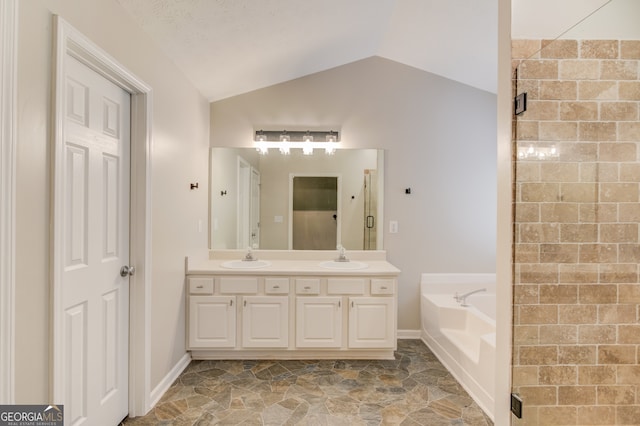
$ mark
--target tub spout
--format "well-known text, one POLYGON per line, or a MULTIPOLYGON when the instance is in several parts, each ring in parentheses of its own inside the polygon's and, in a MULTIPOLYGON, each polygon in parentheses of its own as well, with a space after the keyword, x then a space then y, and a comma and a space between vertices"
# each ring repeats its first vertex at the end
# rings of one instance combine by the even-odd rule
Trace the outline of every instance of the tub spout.
POLYGON ((466 302, 466 298, 473 294, 485 291, 488 290, 485 288, 480 288, 482 289, 477 289, 460 295, 456 292, 454 296, 454 299, 462 306, 467 306, 466 302))

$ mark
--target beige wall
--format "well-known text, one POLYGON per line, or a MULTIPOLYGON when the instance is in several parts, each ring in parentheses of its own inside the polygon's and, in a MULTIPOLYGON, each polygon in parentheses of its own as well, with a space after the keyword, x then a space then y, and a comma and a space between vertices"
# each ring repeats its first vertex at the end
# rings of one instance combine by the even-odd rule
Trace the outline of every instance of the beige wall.
POLYGON ((404 65, 378 57, 373 57, 211 104, 211 146, 250 146, 253 126, 268 128, 341 127, 341 145, 350 148, 376 148, 385 150, 385 175, 384 244, 390 261, 402 270, 399 282, 399 329, 419 330, 419 281, 422 272, 495 272, 496 203, 496 96, 492 94, 404 65), (388 234, 388 220, 399 221, 399 233, 388 234), (412 195, 405 195, 405 188, 411 187, 412 195))
POLYGON ((518 70, 515 90, 529 94, 528 110, 517 118, 516 136, 515 253, 513 387, 524 399, 524 417, 517 424, 535 425, 568 424, 637 424, 640 417, 640 318, 638 308, 640 304, 640 243, 638 231, 640 216, 638 145, 640 141, 640 41, 636 40, 518 40, 513 42, 513 58, 532 58, 514 62, 518 70), (528 154, 544 152, 546 157, 535 157, 528 154))
POLYGON ((208 165, 208 104, 179 71, 129 19, 114 0, 25 0, 19 2, 17 202, 16 323, 16 403, 41 403, 49 401, 50 288, 49 265, 51 254, 49 250, 51 159, 51 92, 52 14, 58 14, 153 88, 152 149, 152 256, 152 287, 151 388, 159 382, 185 353, 184 333, 184 255, 194 251, 207 249, 207 231, 198 232, 198 220, 202 220, 206 229, 208 165), (189 182, 199 182, 199 191, 189 191, 189 182))

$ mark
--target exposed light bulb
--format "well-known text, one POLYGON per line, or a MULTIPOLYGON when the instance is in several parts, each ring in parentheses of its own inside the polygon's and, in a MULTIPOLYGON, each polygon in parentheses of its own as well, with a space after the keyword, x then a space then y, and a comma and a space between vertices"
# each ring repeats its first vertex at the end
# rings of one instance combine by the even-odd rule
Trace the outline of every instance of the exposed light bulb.
POLYGON ((327 142, 325 150, 325 153, 328 155, 332 155, 334 154, 336 150, 335 143, 333 142, 327 142))

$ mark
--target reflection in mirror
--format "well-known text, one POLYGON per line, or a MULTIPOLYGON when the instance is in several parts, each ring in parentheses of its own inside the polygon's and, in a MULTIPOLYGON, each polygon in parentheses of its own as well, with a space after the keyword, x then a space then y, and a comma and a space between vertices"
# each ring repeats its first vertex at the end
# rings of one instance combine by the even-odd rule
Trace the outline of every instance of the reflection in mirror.
POLYGON ((339 176, 302 176, 293 173, 291 177, 292 197, 292 217, 290 233, 292 240, 292 249, 297 250, 332 250, 338 246, 338 228, 339 176))
POLYGON ((269 250, 306 249, 335 249, 339 243, 349 250, 379 250, 383 248, 382 235, 377 228, 382 221, 383 199, 383 151, 372 149, 337 150, 333 155, 316 152, 312 155, 303 155, 301 150, 292 150, 288 156, 272 150, 266 155, 261 155, 253 148, 211 148, 210 159, 210 248, 215 249, 243 249, 250 247, 269 250))

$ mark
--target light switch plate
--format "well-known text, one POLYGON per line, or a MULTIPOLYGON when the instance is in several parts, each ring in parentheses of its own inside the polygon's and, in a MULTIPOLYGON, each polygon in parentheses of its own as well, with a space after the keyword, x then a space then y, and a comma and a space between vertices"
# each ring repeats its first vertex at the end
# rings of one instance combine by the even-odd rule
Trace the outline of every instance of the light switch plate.
POLYGON ((389 224, 389 232, 393 234, 398 233, 398 222, 396 221, 390 221, 389 224))

